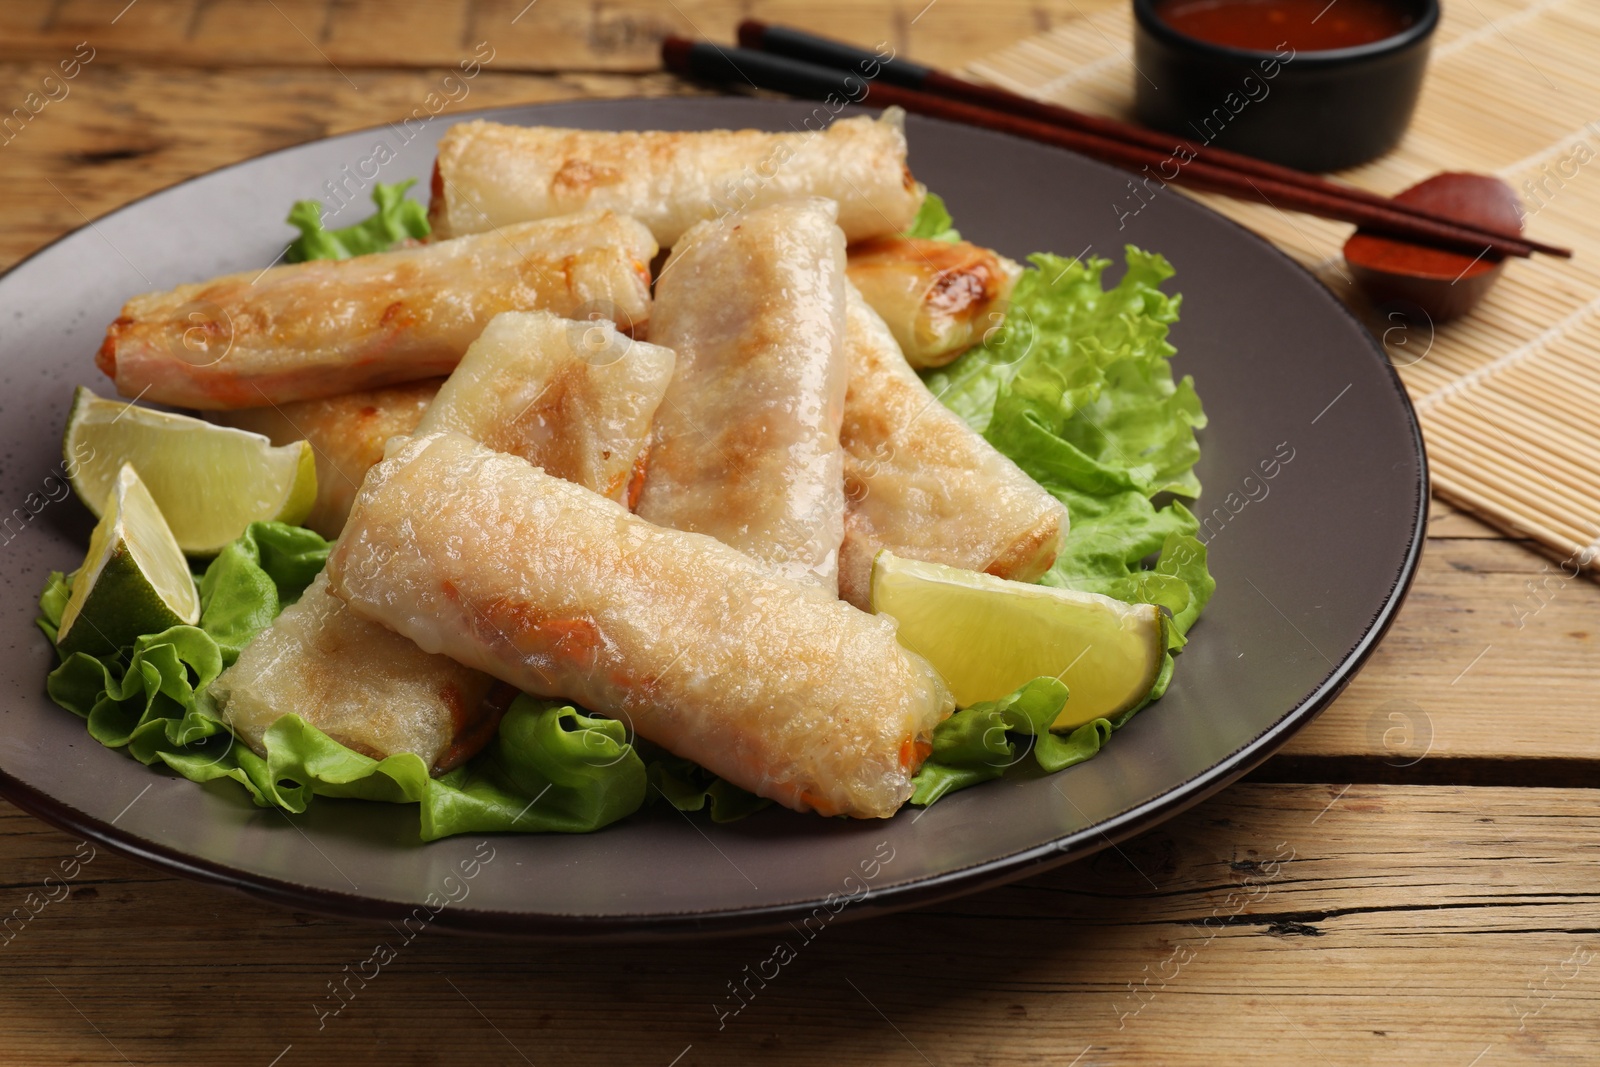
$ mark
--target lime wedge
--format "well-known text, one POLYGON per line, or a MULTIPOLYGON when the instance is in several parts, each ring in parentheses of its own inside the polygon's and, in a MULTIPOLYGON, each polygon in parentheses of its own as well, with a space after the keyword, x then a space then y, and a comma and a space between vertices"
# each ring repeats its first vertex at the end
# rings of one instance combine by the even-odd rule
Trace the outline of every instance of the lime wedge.
POLYGON ((131 464, 124 464, 117 474, 90 540, 88 555, 72 581, 71 594, 62 615, 56 642, 63 656, 82 651, 98 656, 110 655, 142 634, 157 633, 177 624, 194 624, 200 617, 199 597, 185 558, 157 504, 131 464))
POLYGON ((1101 595, 1018 582, 938 564, 902 559, 882 550, 875 559, 871 576, 871 608, 895 618, 901 643, 926 658, 950 686, 960 707, 1004 697, 1038 676, 1057 677, 1067 685, 1071 696, 1052 729, 1074 728, 1098 717, 1111 717, 1142 702, 1157 679, 1166 651, 1165 619, 1155 605, 1132 605, 1101 595))
POLYGON ((243 533, 249 522, 270 519, 299 525, 309 513, 317 492, 313 450, 306 440, 276 447, 263 435, 212 424, 199 419, 107 400, 80 386, 75 396, 63 443, 67 471, 78 497, 98 517, 123 463, 133 463, 185 553, 211 556, 243 533))

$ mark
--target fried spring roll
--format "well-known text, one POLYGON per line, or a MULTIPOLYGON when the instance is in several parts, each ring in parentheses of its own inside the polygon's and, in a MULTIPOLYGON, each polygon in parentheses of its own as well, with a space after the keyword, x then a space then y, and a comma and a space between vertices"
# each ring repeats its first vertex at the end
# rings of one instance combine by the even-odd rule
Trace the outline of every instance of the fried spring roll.
POLYGON ((481 120, 455 125, 440 139, 429 216, 436 235, 457 236, 507 224, 602 207, 632 215, 646 224, 662 247, 672 247, 694 223, 798 197, 822 196, 839 202, 838 223, 851 241, 901 232, 913 221, 926 191, 907 170, 903 112, 890 108, 881 118, 857 117, 836 121, 820 132, 769 133, 755 130, 690 132, 615 132, 502 125, 481 120))
POLYGON ((906 238, 880 238, 850 248, 848 276, 869 305, 884 319, 908 362, 915 367, 943 366, 982 339, 986 331, 999 324, 1022 268, 1013 261, 972 243, 906 238))
POLYGON ((676 351, 678 365, 658 415, 639 514, 655 524, 711 535, 769 564, 789 578, 810 579, 835 592, 844 503, 839 435, 848 371, 844 350, 844 245, 831 202, 813 198, 745 211, 695 227, 680 241, 659 277, 651 339, 676 351))
POLYGON ((448 374, 491 316, 506 310, 546 310, 582 317, 595 308, 629 328, 641 328, 649 315, 649 264, 658 247, 642 223, 607 211, 527 223, 468 238, 341 260, 291 264, 134 297, 109 329, 96 361, 123 395, 199 409, 256 407, 327 396, 448 374))
POLYGON ((767 566, 712 538, 654 526, 615 503, 454 433, 398 442, 369 476, 328 566, 331 588, 359 615, 381 622, 433 653, 443 653, 533 694, 571 700, 629 724, 637 734, 695 761, 741 787, 799 810, 867 817, 889 816, 911 795, 911 777, 929 751, 932 728, 952 710, 953 698, 927 663, 898 645, 892 619, 861 613, 815 586, 776 577, 767 566))
POLYGON ((849 292, 847 342, 851 374, 841 437, 845 451, 844 479, 848 501, 840 573, 840 597, 869 611, 871 564, 878 550, 887 548, 897 555, 1027 581, 1038 578, 1054 563, 1069 525, 1065 507, 937 400, 907 363, 883 320, 853 289, 849 292))
POLYGON ((493 734, 499 711, 487 699, 495 680, 448 657, 424 653, 408 639, 350 612, 343 602, 329 593, 326 571, 243 650, 238 660, 209 688, 242 740, 257 752, 265 752, 264 734, 282 715, 293 712, 345 746, 377 759, 401 752, 416 753, 438 774, 472 756, 493 734))
MULTIPOLYGON (((321 575, 298 603, 285 610, 214 684, 225 715, 249 745, 261 752, 266 729, 289 711, 345 744, 378 759, 397 752, 414 751, 439 772, 473 755, 492 735, 503 704, 485 701, 494 679, 447 657, 426 653, 410 640, 356 614, 330 593, 321 575)), ((493 319, 427 409, 426 422, 468 430, 496 449, 516 454, 592 492, 621 492, 648 438, 649 420, 672 372, 672 352, 624 337, 608 323, 571 321, 538 312, 502 314, 493 319)), ((358 483, 382 455, 383 440, 376 441, 377 457, 355 470, 372 441, 374 422, 417 425, 416 400, 395 398, 393 389, 362 396, 362 401, 397 401, 380 412, 336 401, 306 402, 296 407, 315 407, 317 436, 334 443, 359 442, 344 458, 358 483), (333 418, 340 413, 352 420, 342 431, 333 418)))
POLYGON ((383 457, 384 445, 390 436, 409 434, 414 430, 444 380, 436 378, 395 386, 279 405, 214 413, 211 421, 265 434, 276 446, 304 439, 313 445, 317 474, 317 499, 304 525, 331 540, 338 536, 366 472, 383 457))
POLYGON ((644 453, 655 414, 672 377, 675 360, 672 350, 626 337, 608 321, 572 321, 543 311, 497 315, 473 343, 416 428, 418 435, 449 430, 461 432, 492 449, 524 457, 553 475, 577 483, 618 501, 633 502, 642 486, 644 453))

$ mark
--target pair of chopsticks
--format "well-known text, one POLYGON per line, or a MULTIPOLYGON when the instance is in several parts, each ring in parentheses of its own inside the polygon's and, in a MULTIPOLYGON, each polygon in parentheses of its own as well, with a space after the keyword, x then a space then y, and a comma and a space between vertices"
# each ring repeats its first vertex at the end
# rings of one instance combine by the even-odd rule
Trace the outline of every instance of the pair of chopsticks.
POLYGON ((901 58, 886 59, 872 52, 796 30, 745 19, 737 30, 742 47, 732 48, 675 37, 664 39, 661 52, 667 68, 681 75, 726 84, 744 84, 806 98, 856 103, 874 107, 900 106, 909 112, 991 129, 1065 148, 1149 177, 1356 225, 1368 232, 1491 258, 1526 257, 1535 252, 1569 258, 1572 251, 1530 240, 1523 235, 1458 219, 1289 168, 974 83, 901 58), (1190 156, 1172 179, 1165 168, 1176 162, 1179 152, 1190 156))

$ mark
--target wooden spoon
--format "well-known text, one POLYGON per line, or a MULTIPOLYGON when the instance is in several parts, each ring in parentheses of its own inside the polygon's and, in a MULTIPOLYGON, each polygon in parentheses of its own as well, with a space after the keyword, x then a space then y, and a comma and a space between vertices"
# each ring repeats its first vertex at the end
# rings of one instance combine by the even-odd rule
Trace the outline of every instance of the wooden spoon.
MULTIPOLYGON (((1343 252, 1354 278, 1376 305, 1404 302, 1422 308, 1434 323, 1465 315, 1480 301, 1504 269, 1504 258, 1488 251, 1476 256, 1408 243, 1359 229, 1346 242, 1343 252)), ((1479 174, 1446 171, 1399 193, 1394 199, 1485 226, 1521 232, 1523 211, 1515 191, 1502 180, 1479 174)))

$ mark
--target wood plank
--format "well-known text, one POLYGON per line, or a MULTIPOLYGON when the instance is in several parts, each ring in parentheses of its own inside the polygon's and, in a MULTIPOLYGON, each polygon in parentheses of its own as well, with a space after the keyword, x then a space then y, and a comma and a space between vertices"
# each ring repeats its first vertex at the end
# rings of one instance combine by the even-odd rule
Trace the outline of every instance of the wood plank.
MULTIPOLYGON (((401 1063, 886 1064, 1334 1064, 1591 1063, 1600 1031, 1600 899, 1592 874, 1600 853, 1600 813, 1589 790, 1242 785, 1119 849, 1015 885, 902 916, 808 928, 810 932, 658 946, 541 946, 420 934, 407 945, 394 931, 282 911, 227 892, 165 877, 103 850, 70 881, 71 897, 44 906, 4 949, 7 980, 0 988, 0 1058, 16 1063, 401 1063), (380 942, 398 953, 335 1017, 327 984, 362 968, 380 942), (784 967, 770 962, 781 940, 795 956, 784 967)), ((0 806, 0 907, 17 907, 74 855, 75 841, 0 806)))
MULTIPOLYGON (((1286 745, 1285 758, 1363 758, 1376 766, 1369 770, 1409 768, 1410 780, 1451 780, 1453 759, 1560 761, 1600 759, 1600 721, 1591 713, 1600 683, 1599 585, 1586 576, 1571 578, 1554 562, 1512 541, 1482 536, 1430 537, 1409 599, 1368 665, 1333 706, 1286 745)), ((1546 781, 1530 766, 1525 781, 1546 781)), ((1362 774, 1345 767, 1332 774, 1362 774)))
POLYGON ((321 68, 331 65, 352 75, 363 68, 405 66, 452 67, 486 41, 495 51, 494 65, 500 70, 645 72, 659 69, 659 42, 668 33, 732 42, 736 23, 746 16, 797 26, 871 47, 882 42, 926 62, 953 67, 1114 2, 1110 0, 995 0, 983 4, 914 0, 867 4, 838 0, 771 0, 757 4, 735 0, 592 0, 458 0, 437 3, 376 0, 277 0, 268 6, 252 0, 70 0, 59 0, 48 7, 15 5, 0 8, 0 57, 55 60, 68 56, 79 42, 88 41, 113 61, 209 67, 263 65, 321 68))

